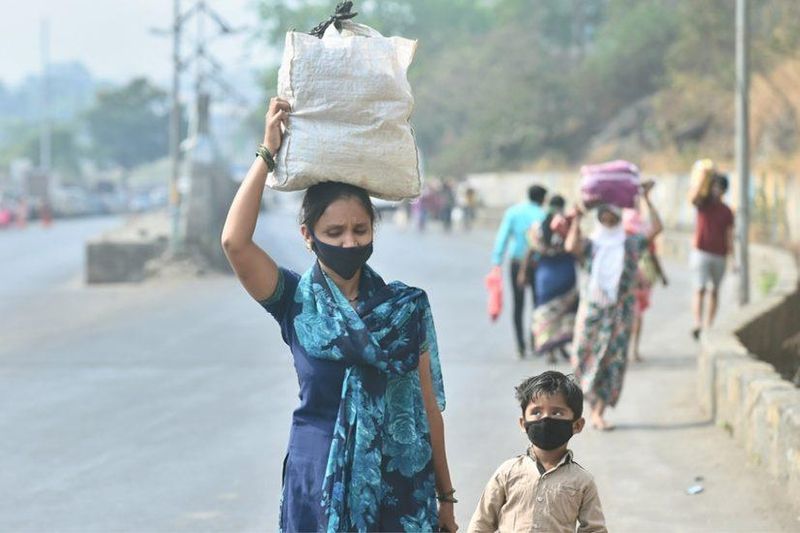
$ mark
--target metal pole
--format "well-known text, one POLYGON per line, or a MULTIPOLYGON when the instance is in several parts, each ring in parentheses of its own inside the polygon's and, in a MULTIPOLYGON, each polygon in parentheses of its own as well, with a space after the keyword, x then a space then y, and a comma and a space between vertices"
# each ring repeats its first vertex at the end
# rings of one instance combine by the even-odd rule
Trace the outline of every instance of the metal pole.
POLYGON ((738 299, 740 305, 746 305, 750 300, 749 287, 749 255, 748 250, 749 238, 750 188, 749 148, 749 12, 747 0, 737 0, 736 11, 736 165, 739 183, 739 203, 737 217, 738 264, 740 269, 738 299))
POLYGON ((173 42, 173 71, 170 119, 169 144, 171 161, 170 192, 171 237, 170 246, 173 253, 180 251, 180 237, 179 232, 180 208, 181 200, 178 185, 180 169, 180 126, 181 122, 180 105, 180 72, 182 68, 180 58, 181 23, 180 0, 173 0, 173 26, 172 30, 173 42))
POLYGON ((52 153, 50 107, 49 55, 49 19, 42 19, 40 29, 40 41, 42 68, 42 102, 40 138, 39 165, 42 171, 49 176, 52 162, 52 153))

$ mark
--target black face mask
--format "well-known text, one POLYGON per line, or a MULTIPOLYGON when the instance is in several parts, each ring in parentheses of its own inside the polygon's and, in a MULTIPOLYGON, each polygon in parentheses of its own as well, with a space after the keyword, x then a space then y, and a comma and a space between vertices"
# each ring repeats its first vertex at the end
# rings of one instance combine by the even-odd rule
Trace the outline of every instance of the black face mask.
POLYGON ((524 423, 525 430, 531 442, 540 449, 549 451, 557 449, 567 443, 573 435, 573 421, 547 417, 536 421, 528 421, 524 423))
POLYGON ((372 242, 365 246, 349 247, 335 246, 327 244, 321 241, 312 233, 311 235, 314 242, 313 250, 321 262, 345 280, 349 280, 353 278, 360 268, 364 265, 371 255, 373 251, 373 246, 372 242))

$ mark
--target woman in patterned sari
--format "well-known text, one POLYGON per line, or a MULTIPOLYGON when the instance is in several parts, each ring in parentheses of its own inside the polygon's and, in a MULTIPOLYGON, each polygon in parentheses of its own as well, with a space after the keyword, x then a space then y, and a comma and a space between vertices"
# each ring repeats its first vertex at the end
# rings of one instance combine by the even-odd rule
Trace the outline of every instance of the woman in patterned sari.
POLYGON ((565 246, 566 250, 584 260, 589 274, 582 296, 577 318, 572 361, 575 373, 591 406, 591 424, 599 430, 613 429, 604 417, 606 407, 616 405, 622 389, 627 360, 627 353, 635 315, 635 292, 639 258, 663 228, 658 214, 649 197, 651 186, 644 189, 644 198, 650 213, 650 228, 646 235, 627 236, 621 222, 621 210, 615 206, 603 205, 598 208, 596 229, 589 239, 583 240, 580 225, 582 214, 580 209, 570 229, 565 246))
MULTIPOLYGON (((564 234, 553 229, 553 221, 557 218, 564 220, 563 215, 565 201, 562 196, 556 195, 550 199, 546 218, 540 223, 534 223, 529 232, 529 248, 527 256, 523 264, 528 264, 535 256, 537 272, 534 286, 535 292, 535 304, 531 328, 534 345, 533 349, 536 355, 547 355, 550 363, 556 363, 556 353, 561 353, 565 358, 569 358, 566 348, 572 340, 578 303, 576 264, 575 257, 564 250, 564 234)), ((521 269, 517 281, 518 285, 524 287, 527 283, 527 273, 529 269, 521 269)))
POLYGON ((339 183, 322 183, 309 188, 303 201, 300 230, 307 247, 317 258, 302 276, 278 265, 252 241, 270 160, 280 147, 283 126, 290 110, 287 102, 274 98, 267 113, 264 146, 268 153, 256 158, 233 201, 221 237, 226 254, 242 285, 279 323, 283 338, 291 350, 298 377, 300 404, 293 415, 287 455, 284 459, 280 531, 430 531, 442 528, 455 532, 454 499, 446 457, 442 414, 445 400, 434 325, 426 293, 398 282, 387 283, 365 263, 372 253, 375 213, 366 190, 339 183))

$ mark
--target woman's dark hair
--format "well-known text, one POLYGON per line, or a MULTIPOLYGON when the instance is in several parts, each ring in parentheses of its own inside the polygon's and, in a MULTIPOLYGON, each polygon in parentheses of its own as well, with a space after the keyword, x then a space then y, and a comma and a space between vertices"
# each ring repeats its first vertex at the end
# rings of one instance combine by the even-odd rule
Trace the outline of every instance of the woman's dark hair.
POLYGON ((566 204, 565 200, 563 196, 557 194, 557 195, 552 196, 548 203, 549 208, 552 210, 559 210, 559 211, 564 209, 566 204))
POLYGON ((532 185, 528 190, 528 196, 530 201, 539 205, 543 204, 547 193, 547 189, 539 185, 532 185))
POLYGON ((374 224, 376 218, 376 214, 368 193, 363 188, 339 182, 325 182, 311 186, 306 192, 302 204, 300 218, 300 223, 312 231, 314 227, 328 207, 337 200, 345 198, 356 198, 362 205, 370 217, 370 221, 374 224))
POLYGON ((516 387, 516 397, 520 404, 524 417, 525 411, 530 403, 542 395, 549 396, 559 394, 563 396, 568 407, 572 410, 575 421, 582 416, 583 408, 583 392, 573 378, 557 371, 547 371, 529 378, 516 387))
POLYGON ((543 243, 547 246, 551 246, 554 232, 551 228, 551 224, 555 214, 563 210, 565 206, 565 199, 559 195, 554 195, 550 200, 548 204, 550 211, 542 222, 541 225, 541 231, 543 243))

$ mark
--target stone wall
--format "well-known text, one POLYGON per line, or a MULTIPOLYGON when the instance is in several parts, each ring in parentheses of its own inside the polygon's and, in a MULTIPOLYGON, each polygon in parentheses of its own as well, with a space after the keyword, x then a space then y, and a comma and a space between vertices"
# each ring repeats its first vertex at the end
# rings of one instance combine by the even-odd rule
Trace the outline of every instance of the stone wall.
POLYGON ((701 407, 722 427, 744 446, 753 461, 769 471, 772 475, 786 485, 787 493, 800 511, 800 389, 782 377, 773 365, 760 359, 773 354, 774 347, 800 329, 800 294, 797 269, 794 259, 789 253, 776 249, 768 251, 780 277, 771 292, 759 302, 742 308, 704 335, 698 360, 697 392, 701 407))

